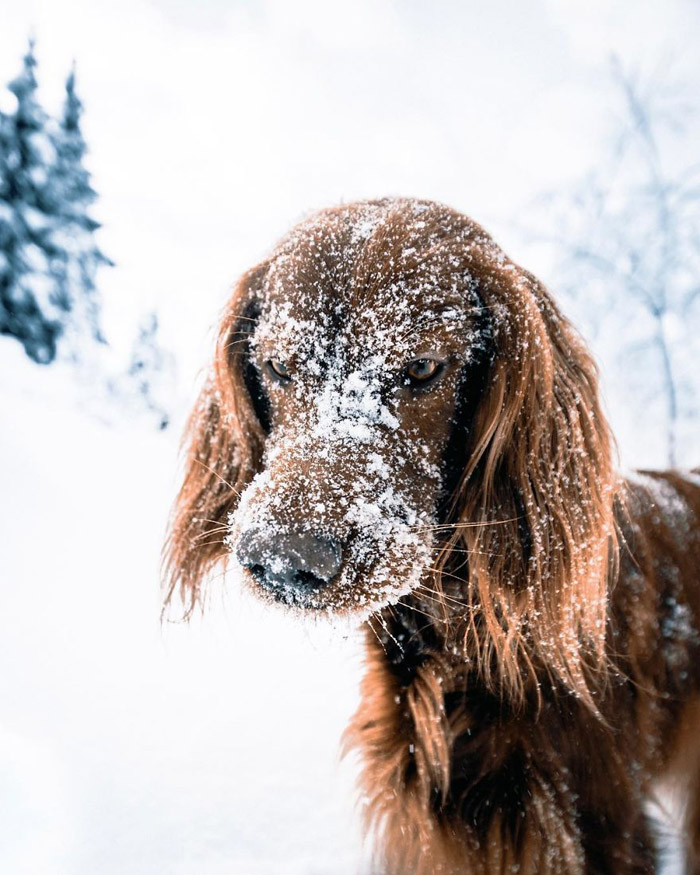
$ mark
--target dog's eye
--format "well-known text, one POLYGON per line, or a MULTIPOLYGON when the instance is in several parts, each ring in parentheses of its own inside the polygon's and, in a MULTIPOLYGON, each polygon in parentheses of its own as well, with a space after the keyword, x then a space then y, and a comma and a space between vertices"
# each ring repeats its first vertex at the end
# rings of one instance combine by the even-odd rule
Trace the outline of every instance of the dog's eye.
POLYGON ((276 359, 269 359, 266 364, 267 368, 274 377, 283 382, 287 382, 292 379, 290 372, 286 365, 281 361, 276 359))
POLYGON ((406 368, 406 375, 409 382, 415 385, 420 385, 428 383, 437 377, 443 370, 444 364, 434 359, 424 358, 411 361, 406 368))

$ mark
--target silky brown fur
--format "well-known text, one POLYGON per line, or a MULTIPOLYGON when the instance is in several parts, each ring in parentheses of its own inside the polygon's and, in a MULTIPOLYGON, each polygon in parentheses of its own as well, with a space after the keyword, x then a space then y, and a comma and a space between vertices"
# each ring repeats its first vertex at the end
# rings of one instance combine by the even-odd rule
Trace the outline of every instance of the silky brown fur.
MULTIPOLYGON (((485 341, 476 365, 467 355, 462 374, 432 396, 431 417, 416 415, 415 434, 435 454, 443 454, 448 497, 431 492, 439 521, 430 530, 433 559, 412 592, 376 609, 367 622, 367 668, 360 705, 345 738, 362 755, 367 827, 375 836, 379 872, 427 873, 651 873, 657 871, 656 840, 644 806, 663 779, 684 797, 688 873, 700 873, 700 473, 646 473, 624 480, 614 472, 610 434, 599 404, 596 367, 581 340, 539 281, 509 260, 478 225, 440 204, 397 199, 344 206, 318 214, 238 283, 221 322, 214 365, 188 426, 185 477, 174 511, 166 557, 168 600, 178 588, 189 611, 198 601, 207 572, 229 555, 224 536, 248 483, 265 466, 268 434, 304 426, 283 408, 263 411, 251 343, 263 297, 276 295, 268 280, 278 263, 293 264, 298 289, 314 286, 314 295, 363 294, 352 302, 356 310, 377 301, 390 276, 400 276, 403 289, 430 281, 471 301, 464 317, 485 341), (369 210, 378 223, 366 242, 355 247, 348 235, 369 210)), ((330 517, 336 500, 320 467, 304 472, 319 483, 330 517)), ((328 483, 346 483, 335 460, 328 483)), ((399 398, 406 422, 418 408, 399 398)), ((293 455, 281 456, 279 470, 298 464, 293 455)), ((365 568, 354 585, 360 590, 372 578, 365 568)))

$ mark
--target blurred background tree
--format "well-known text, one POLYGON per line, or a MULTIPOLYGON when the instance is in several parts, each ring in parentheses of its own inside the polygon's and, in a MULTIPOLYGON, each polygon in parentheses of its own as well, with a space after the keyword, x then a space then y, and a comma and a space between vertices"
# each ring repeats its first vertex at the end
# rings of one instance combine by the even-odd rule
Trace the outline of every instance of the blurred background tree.
POLYGON ((17 100, 15 112, 0 115, 0 333, 17 338, 33 361, 46 365, 55 359, 59 345, 75 359, 86 338, 104 342, 99 323, 100 304, 96 286, 96 273, 99 266, 113 264, 96 245, 93 234, 101 226, 87 212, 97 196, 90 184, 90 177, 82 162, 87 150, 80 126, 82 107, 75 89, 75 70, 68 75, 63 115, 58 123, 52 121, 38 102, 34 41, 30 40, 22 71, 8 86, 17 100))
POLYGON ((100 225, 89 213, 89 206, 98 198, 90 183, 90 175, 82 163, 87 150, 80 126, 82 106, 75 89, 75 66, 66 80, 66 96, 61 119, 53 135, 53 158, 49 172, 49 193, 52 198, 51 209, 54 220, 52 232, 53 253, 50 270, 53 282, 52 299, 64 317, 64 342, 73 356, 78 356, 81 345, 89 338, 101 343, 106 342, 100 326, 100 303, 96 283, 96 275, 100 266, 113 264, 97 246, 94 235, 100 225))
MULTIPOLYGON (((13 111, 0 114, 0 334, 19 340, 30 359, 45 366, 59 358, 79 366, 82 384, 90 384, 93 395, 132 414, 145 413, 162 429, 169 423, 168 404, 174 388, 174 358, 159 342, 157 314, 151 312, 137 328, 129 363, 117 363, 114 356, 103 354, 107 343, 101 322, 101 301, 97 284, 99 268, 114 265, 97 244, 96 233, 101 226, 89 211, 98 198, 84 162, 88 148, 81 127, 83 107, 76 89, 75 64, 67 77, 61 118, 53 120, 38 103, 34 39, 30 39, 20 74, 7 85, 17 102, 13 111)), ((99 415, 106 416, 103 404, 99 415)))
POLYGON ((608 153, 569 193, 545 195, 538 204, 545 216, 546 236, 555 249, 555 289, 566 297, 575 322, 583 328, 612 377, 609 394, 615 403, 631 409, 637 428, 643 430, 663 423, 666 462, 697 464, 696 430, 700 419, 700 338, 693 327, 700 312, 700 163, 678 161, 678 147, 691 106, 679 87, 668 84, 668 77, 660 72, 646 79, 628 72, 615 59, 611 71, 618 103, 608 153))
POLYGON ((129 362, 125 371, 109 383, 110 393, 121 400, 121 407, 136 414, 145 413, 160 431, 168 427, 170 420, 169 408, 173 393, 176 366, 173 354, 162 345, 160 340, 158 316, 154 311, 145 315, 139 326, 132 347, 129 362))
POLYGON ((14 113, 0 115, 0 333, 12 336, 22 343, 27 354, 36 362, 47 364, 55 358, 58 340, 63 328, 53 297, 50 263, 58 255, 52 233, 57 217, 55 196, 51 191, 50 170, 53 146, 47 127, 48 118, 36 99, 37 82, 35 75, 36 62, 33 41, 30 41, 21 73, 7 86, 17 99, 14 113))

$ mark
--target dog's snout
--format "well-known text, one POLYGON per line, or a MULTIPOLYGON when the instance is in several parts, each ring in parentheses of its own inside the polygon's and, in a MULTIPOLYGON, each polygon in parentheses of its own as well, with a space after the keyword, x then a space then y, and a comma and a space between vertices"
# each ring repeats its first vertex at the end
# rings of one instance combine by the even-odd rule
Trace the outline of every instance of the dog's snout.
POLYGON ((274 533, 254 529, 244 532, 240 537, 236 551, 237 560, 245 567, 264 585, 274 588, 292 588, 301 591, 317 589, 331 582, 340 570, 342 562, 342 550, 338 541, 330 537, 321 537, 308 532, 296 532, 274 533))

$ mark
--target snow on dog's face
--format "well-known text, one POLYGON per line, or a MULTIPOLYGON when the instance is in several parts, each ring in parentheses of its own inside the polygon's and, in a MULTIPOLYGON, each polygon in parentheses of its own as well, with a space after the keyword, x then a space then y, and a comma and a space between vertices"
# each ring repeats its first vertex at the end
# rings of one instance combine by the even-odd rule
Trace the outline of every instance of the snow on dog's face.
POLYGON ((246 309, 234 341, 247 358, 247 385, 265 430, 261 462, 229 518, 228 544, 247 573, 247 581, 261 596, 303 609, 364 616, 415 588, 430 570, 438 508, 444 495, 446 453, 458 411, 461 387, 483 343, 477 327, 478 300, 466 274, 451 268, 442 240, 446 228, 431 223, 428 208, 417 201, 392 222, 390 201, 325 212, 298 226, 270 258, 246 309))

